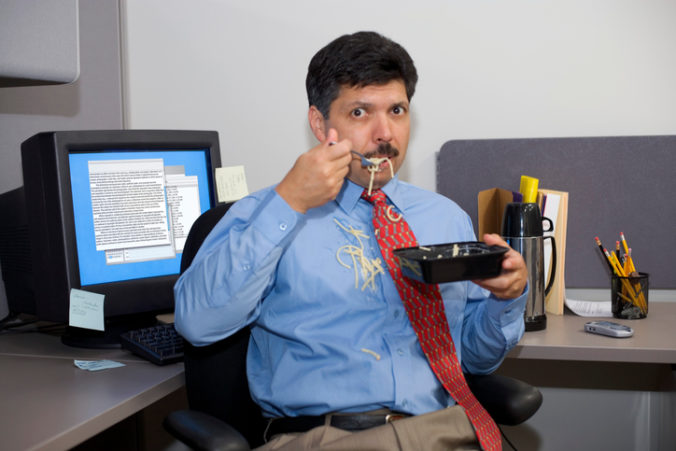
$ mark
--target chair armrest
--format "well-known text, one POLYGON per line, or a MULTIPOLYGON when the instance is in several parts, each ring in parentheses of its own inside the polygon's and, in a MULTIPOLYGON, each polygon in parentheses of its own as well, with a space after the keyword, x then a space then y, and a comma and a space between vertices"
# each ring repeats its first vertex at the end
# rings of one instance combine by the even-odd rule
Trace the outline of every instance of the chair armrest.
POLYGON ((202 412, 191 410, 179 410, 171 413, 166 417, 163 423, 166 430, 191 448, 197 450, 242 451, 251 449, 246 439, 235 429, 223 421, 202 412))
POLYGON ((511 426, 520 424, 530 418, 538 409, 542 403, 542 395, 537 388, 520 380, 495 374, 483 375, 477 375, 465 374, 469 386, 474 395, 491 416, 496 423, 511 426))

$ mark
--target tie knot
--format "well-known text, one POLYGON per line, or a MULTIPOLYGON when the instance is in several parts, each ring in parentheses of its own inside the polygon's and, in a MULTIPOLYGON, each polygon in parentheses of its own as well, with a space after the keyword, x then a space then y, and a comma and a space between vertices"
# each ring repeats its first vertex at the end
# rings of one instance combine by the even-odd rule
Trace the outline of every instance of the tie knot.
POLYGON ((369 202, 373 204, 386 203, 386 197, 385 192, 384 194, 380 188, 376 190, 371 192, 371 195, 369 195, 367 190, 363 190, 361 197, 369 202))

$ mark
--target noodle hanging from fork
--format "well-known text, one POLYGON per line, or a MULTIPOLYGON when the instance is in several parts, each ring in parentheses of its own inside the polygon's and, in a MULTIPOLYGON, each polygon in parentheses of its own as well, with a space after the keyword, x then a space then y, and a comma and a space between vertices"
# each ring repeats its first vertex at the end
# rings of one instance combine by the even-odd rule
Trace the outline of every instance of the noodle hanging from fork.
POLYGON ((374 157, 375 158, 368 158, 366 159, 374 164, 367 166, 367 169, 370 173, 370 180, 368 190, 368 195, 371 195, 375 173, 380 172, 380 164, 387 160, 390 170, 391 174, 391 178, 394 178, 394 174, 392 165, 390 159, 387 157, 378 158, 374 157))

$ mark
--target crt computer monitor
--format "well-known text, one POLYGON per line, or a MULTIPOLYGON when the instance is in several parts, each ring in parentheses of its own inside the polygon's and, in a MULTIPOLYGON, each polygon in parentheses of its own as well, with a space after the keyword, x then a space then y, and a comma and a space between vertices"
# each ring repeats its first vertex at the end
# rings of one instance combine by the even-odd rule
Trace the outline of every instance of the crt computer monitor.
POLYGON ((27 139, 22 145, 22 162, 35 300, 35 314, 39 319, 68 323, 70 290, 76 288, 104 295, 105 333, 70 327, 62 339, 68 344, 95 347, 115 346, 120 332, 149 324, 156 313, 173 311, 173 286, 178 277, 183 246, 193 221, 216 203, 214 171, 220 164, 218 132, 173 130, 89 130, 44 132, 27 139))

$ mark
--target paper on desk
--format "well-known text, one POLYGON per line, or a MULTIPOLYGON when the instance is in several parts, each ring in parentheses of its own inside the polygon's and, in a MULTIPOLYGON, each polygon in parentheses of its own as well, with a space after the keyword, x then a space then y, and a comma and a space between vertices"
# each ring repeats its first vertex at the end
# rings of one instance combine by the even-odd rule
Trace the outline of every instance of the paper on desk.
POLYGON ((611 302, 609 301, 591 301, 575 300, 566 298, 565 305, 574 313, 580 316, 587 317, 612 317, 611 302))
POLYGON ((126 365, 122 363, 109 360, 98 360, 94 361, 82 360, 74 360, 74 364, 79 368, 85 370, 91 371, 95 371, 126 366, 126 365))
POLYGON ((215 175, 218 199, 219 202, 231 202, 236 201, 248 195, 249 194, 246 179, 244 166, 240 166, 224 167, 215 169, 215 175))
POLYGON ((69 326, 104 331, 104 295, 89 292, 77 289, 71 289, 70 295, 69 318, 69 326))

